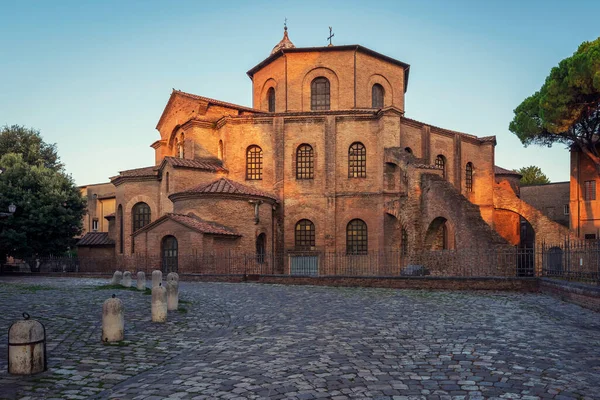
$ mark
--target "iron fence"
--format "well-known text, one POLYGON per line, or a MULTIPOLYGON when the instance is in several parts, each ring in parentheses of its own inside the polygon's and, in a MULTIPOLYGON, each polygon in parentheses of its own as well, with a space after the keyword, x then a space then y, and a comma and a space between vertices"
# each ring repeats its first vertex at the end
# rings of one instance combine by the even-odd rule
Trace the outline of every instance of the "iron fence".
POLYGON ((550 245, 545 243, 541 245, 540 252, 543 256, 541 276, 595 284, 600 285, 600 240, 580 240, 578 241, 566 240, 563 243, 550 245))

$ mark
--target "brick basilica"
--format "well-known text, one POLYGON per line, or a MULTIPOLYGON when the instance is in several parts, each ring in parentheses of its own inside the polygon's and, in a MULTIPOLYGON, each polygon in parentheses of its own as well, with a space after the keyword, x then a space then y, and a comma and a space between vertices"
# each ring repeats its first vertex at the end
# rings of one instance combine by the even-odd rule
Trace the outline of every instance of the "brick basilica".
POLYGON ((290 41, 286 27, 283 39, 274 47, 270 55, 246 73, 252 81, 253 104, 251 108, 174 90, 156 126, 161 138, 150 145, 155 151, 155 165, 121 172, 109 184, 99 185, 84 226, 88 232, 78 243, 80 257, 110 255, 126 258, 135 254, 157 258, 165 270, 185 270, 182 254, 257 253, 259 262, 271 262, 273 271, 289 271, 289 265, 260 255, 306 253, 323 254, 331 252, 360 255, 373 252, 398 251, 404 256, 403 265, 426 251, 461 248, 517 245, 520 241, 519 218, 526 218, 540 238, 552 240, 568 233, 567 229, 553 222, 519 198, 518 174, 494 166, 495 136, 479 137, 430 125, 405 117, 405 96, 409 81, 410 65, 359 45, 298 48, 290 41), (109 202, 102 212, 94 205, 97 197, 109 202))

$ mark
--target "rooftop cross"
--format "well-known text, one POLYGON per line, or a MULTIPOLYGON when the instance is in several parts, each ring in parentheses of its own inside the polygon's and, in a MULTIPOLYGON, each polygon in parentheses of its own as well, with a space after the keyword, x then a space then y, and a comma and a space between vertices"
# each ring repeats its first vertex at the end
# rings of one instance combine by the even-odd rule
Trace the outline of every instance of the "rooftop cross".
POLYGON ((329 40, 329 46, 332 46, 332 39, 334 36, 334 34, 332 32, 332 28, 330 25, 329 30, 330 34, 328 38, 326 39, 329 40))
POLYGON ((287 16, 284 20, 284 30, 288 31, 287 30, 287 16))

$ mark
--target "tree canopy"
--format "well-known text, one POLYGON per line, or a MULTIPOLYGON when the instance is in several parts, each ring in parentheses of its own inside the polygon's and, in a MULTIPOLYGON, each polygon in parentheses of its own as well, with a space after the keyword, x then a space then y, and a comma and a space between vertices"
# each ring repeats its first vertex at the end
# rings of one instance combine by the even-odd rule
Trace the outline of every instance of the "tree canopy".
POLYGON ((28 128, 19 125, 3 126, 0 130, 0 157, 6 154, 11 153, 22 154, 23 161, 31 165, 41 165, 59 172, 64 166, 60 161, 55 144, 48 144, 44 142, 38 130, 28 128))
POLYGON ((85 211, 86 204, 72 178, 64 173, 54 145, 46 145, 36 131, 18 127, 5 136, 5 127, 0 135, 0 180, 0 211, 6 212, 11 202, 17 206, 16 212, 11 216, 0 219, 0 263, 7 255, 21 258, 37 255, 61 254, 77 242, 73 237, 81 233, 82 217, 85 211), (17 144, 6 140, 8 136, 16 138, 17 144))
POLYGON ((539 167, 531 165, 533 166, 523 167, 515 171, 522 175, 520 182, 521 185, 537 185, 550 183, 549 178, 543 173, 539 167))
POLYGON ((600 140, 600 38, 590 42, 583 42, 572 56, 561 61, 558 66, 553 68, 539 91, 524 100, 514 111, 515 116, 509 126, 509 130, 518 136, 524 145, 534 144, 550 146, 554 143, 562 143, 573 146, 589 156, 600 169, 600 153, 598 147, 600 140))

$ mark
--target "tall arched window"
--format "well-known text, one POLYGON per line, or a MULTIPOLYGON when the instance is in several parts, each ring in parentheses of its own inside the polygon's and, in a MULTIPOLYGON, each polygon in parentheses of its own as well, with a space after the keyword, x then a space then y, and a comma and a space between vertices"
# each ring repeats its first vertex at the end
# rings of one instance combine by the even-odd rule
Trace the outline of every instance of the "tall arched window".
POLYGON ((272 87, 268 89, 267 93, 268 107, 268 111, 271 112, 275 112, 275 99, 276 101, 275 93, 275 89, 272 87))
POLYGON ((246 180, 261 180, 262 178, 263 154, 262 149, 256 145, 252 145, 247 148, 246 167, 246 180))
POLYGON ((347 254, 367 254, 368 250, 368 243, 367 226, 365 222, 359 219, 354 219, 349 222, 347 226, 347 254))
POLYGON ((306 144, 302 144, 297 148, 296 157, 296 179, 314 179, 314 154, 313 149, 310 145, 306 144))
POLYGON ((309 250, 314 249, 315 245, 315 226, 311 221, 306 219, 302 219, 296 224, 295 229, 295 250, 309 250))
POLYGON ((264 233, 260 233, 262 234, 259 234, 256 240, 256 254, 257 262, 261 264, 265 262, 266 250, 266 234, 264 233))
POLYGON ((169 235, 164 237, 161 243, 162 267, 163 273, 176 272, 178 271, 178 243, 177 239, 173 236, 169 235))
POLYGON ((366 177, 366 149, 364 145, 360 142, 356 142, 351 145, 349 149, 348 158, 349 178, 362 178, 366 177))
POLYGON ((329 80, 323 77, 318 77, 312 81, 311 86, 311 110, 330 110, 330 85, 329 80))
POLYGON ((384 88, 379 84, 374 84, 372 87, 372 108, 383 108, 384 104, 384 88))
POLYGON ((124 231, 123 214, 122 205, 118 205, 117 217, 119 225, 119 253, 123 255, 124 245, 124 231))
POLYGON ((440 155, 437 156, 435 162, 436 167, 442 169, 443 174, 443 178, 446 179, 446 160, 444 156, 440 154, 440 155))
POLYGON ((222 160, 223 158, 223 141, 221 140, 219 140, 218 147, 218 151, 217 155, 219 160, 222 160))
POLYGON ((466 164, 465 173, 466 171, 465 182, 466 189, 469 193, 473 191, 473 165, 470 161, 466 164))
POLYGON ((150 208, 147 204, 143 202, 139 202, 133 206, 132 210, 133 224, 133 232, 134 232, 146 225, 150 223, 151 217, 151 213, 150 208))

